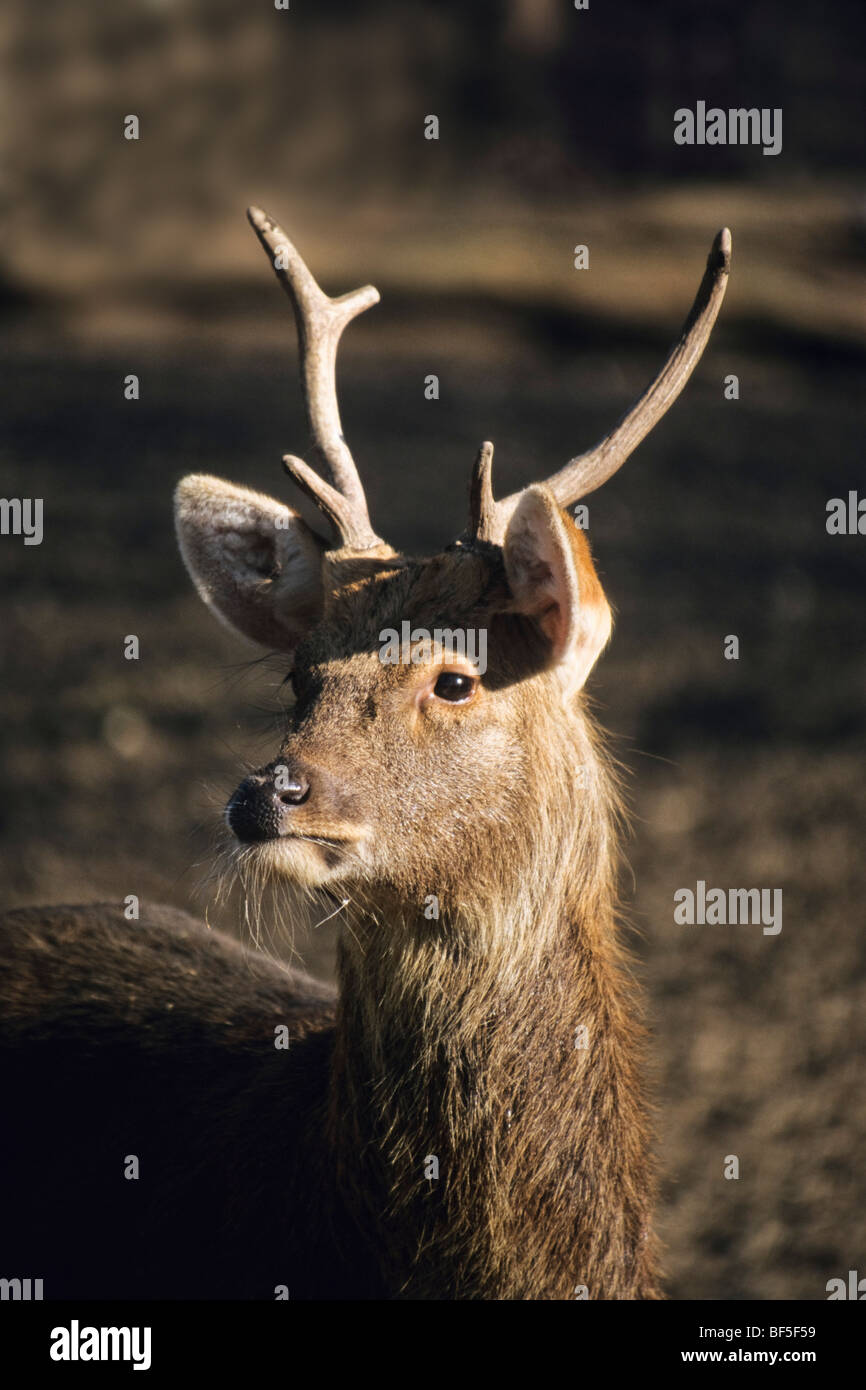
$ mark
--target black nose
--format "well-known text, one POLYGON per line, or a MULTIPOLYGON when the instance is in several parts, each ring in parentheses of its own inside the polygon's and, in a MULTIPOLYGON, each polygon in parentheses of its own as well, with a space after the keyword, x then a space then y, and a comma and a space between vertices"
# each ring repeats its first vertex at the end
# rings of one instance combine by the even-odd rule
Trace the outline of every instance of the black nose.
POLYGON ((240 841, 250 843, 276 839, 288 833, 292 808, 303 803, 310 794, 310 782, 297 765, 277 762, 247 777, 234 792, 226 808, 226 819, 231 829, 240 841))

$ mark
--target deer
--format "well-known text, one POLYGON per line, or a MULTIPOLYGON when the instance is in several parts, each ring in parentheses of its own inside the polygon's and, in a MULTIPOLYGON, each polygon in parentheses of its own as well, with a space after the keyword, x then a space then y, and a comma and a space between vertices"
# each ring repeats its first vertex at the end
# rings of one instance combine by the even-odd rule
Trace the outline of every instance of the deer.
POLYGON ((4 915, 0 968, 4 1218, 0 1248, 4 1275, 41 1277, 46 1298, 454 1300, 662 1299, 660 1248, 652 1226, 657 1186, 644 1073, 648 1031, 617 904, 622 800, 617 769, 586 701, 585 682, 611 634, 611 614, 585 536, 566 509, 610 479, 679 395, 704 350, 724 296, 731 260, 731 232, 717 233, 691 311, 659 374, 608 435, 544 481, 495 500, 491 443, 481 445, 472 473, 467 531, 432 558, 398 553, 374 533, 359 473, 342 432, 336 385, 337 347, 345 326, 380 298, 372 286, 330 299, 275 220, 255 207, 247 215, 295 311, 303 395, 316 467, 287 454, 283 468, 325 519, 319 530, 287 503, 203 473, 183 477, 174 497, 178 546, 205 605, 231 629, 284 659, 293 695, 273 762, 243 777, 224 811, 236 870, 333 903, 341 924, 335 989, 176 908, 144 905, 134 922, 115 904, 16 909, 4 915), (486 671, 453 645, 415 637, 436 629, 486 631, 486 671), (412 624, 406 659, 382 661, 382 632, 412 624))

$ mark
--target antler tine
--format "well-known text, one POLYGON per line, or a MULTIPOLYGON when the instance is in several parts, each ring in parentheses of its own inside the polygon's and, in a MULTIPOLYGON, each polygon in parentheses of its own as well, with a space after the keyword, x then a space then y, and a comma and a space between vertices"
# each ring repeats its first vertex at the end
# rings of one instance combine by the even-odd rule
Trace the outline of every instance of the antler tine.
POLYGON ((283 461, 287 471, 328 517, 343 546, 360 551, 383 544, 371 527, 364 490, 350 451, 343 436, 336 391, 336 356, 341 333, 353 318, 379 301, 379 293, 371 284, 332 300, 321 290, 297 250, 277 222, 256 206, 246 213, 280 281, 292 301, 298 333, 302 388, 309 429, 319 464, 324 465, 331 479, 327 482, 300 460, 288 455, 283 461))
MULTIPOLYGON (((716 235, 708 258, 705 272, 692 307, 679 336, 660 371, 641 396, 610 433, 591 449, 573 459, 547 481, 560 507, 566 507, 598 488, 614 474, 671 406, 681 392, 700 358, 708 340, 723 300, 730 270, 732 241, 729 229, 723 228, 716 235)), ((488 524, 488 538, 501 543, 520 495, 516 492, 494 504, 494 521, 488 524)))
POLYGON ((493 498, 491 478, 494 447, 491 442, 485 441, 480 446, 474 467, 470 493, 470 533, 480 540, 489 541, 495 524, 496 504, 493 498))

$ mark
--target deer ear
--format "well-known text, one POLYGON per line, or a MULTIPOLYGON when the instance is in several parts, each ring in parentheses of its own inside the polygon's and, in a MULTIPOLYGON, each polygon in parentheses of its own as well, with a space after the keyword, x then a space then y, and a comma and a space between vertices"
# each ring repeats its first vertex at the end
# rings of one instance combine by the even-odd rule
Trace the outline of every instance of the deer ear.
POLYGON ((581 688, 611 633, 611 614, 593 564, 587 539, 558 505, 549 487, 535 484, 522 494, 508 526, 504 542, 504 563, 515 610, 535 620, 551 645, 551 658, 569 695, 581 688))
POLYGON ((175 518, 178 541, 185 564, 202 599, 221 619, 248 638, 270 648, 289 652, 315 623, 322 612, 321 556, 325 547, 299 515, 290 508, 266 496, 207 475, 189 475, 180 482, 175 492, 175 518))

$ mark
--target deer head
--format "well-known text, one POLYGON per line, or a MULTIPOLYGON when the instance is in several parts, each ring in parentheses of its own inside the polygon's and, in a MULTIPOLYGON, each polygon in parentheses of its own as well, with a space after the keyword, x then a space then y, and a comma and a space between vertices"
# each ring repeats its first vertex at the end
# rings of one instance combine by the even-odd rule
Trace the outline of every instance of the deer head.
POLYGON ((373 532, 359 475, 342 433, 335 384, 336 349, 344 326, 379 299, 371 286, 332 300, 321 291, 283 230, 255 207, 248 216, 294 307, 307 418, 319 472, 289 454, 284 469, 322 512, 332 531, 331 543, 322 540, 289 505, 210 476, 190 475, 176 489, 176 518, 180 549, 198 591, 219 617, 250 639, 289 655, 295 701, 276 760, 243 781, 227 805, 228 826, 260 863, 308 886, 391 886, 404 898, 450 887, 458 893, 509 870, 526 874, 541 836, 562 846, 563 859, 599 797, 604 774, 579 694, 611 631, 611 613, 595 571, 586 537, 564 509, 594 490, 615 472, 679 395, 704 349, 725 293, 732 246, 727 229, 716 236, 692 310, 660 373, 616 427, 593 448, 573 459, 546 481, 496 501, 491 486, 492 444, 482 444, 472 478, 469 528, 451 547, 430 559, 399 555, 373 532), (463 633, 484 633, 485 666, 457 640, 463 633))

